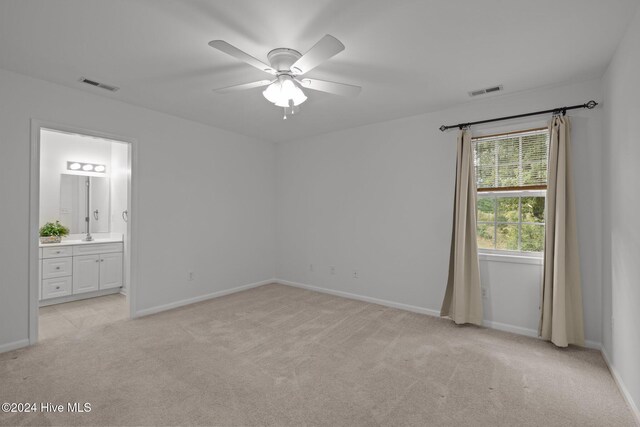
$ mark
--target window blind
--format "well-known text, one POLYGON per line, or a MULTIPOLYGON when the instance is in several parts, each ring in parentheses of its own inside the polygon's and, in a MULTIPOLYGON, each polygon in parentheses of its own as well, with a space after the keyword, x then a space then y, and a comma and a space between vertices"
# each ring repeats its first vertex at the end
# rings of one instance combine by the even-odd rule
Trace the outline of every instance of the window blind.
POLYGON ((535 130, 492 136, 474 138, 473 141, 476 182, 478 191, 515 191, 532 189, 539 190, 546 189, 547 179, 547 165, 549 137, 547 128, 535 130))

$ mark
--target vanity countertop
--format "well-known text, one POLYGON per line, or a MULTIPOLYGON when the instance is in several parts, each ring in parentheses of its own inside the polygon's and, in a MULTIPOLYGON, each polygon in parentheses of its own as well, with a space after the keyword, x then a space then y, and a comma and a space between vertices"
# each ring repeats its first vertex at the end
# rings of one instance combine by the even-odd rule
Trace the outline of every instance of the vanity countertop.
POLYGON ((96 238, 91 241, 85 241, 78 239, 72 239, 64 240, 59 243, 40 243, 39 246, 40 248, 55 247, 63 246, 82 245, 96 244, 111 243, 122 243, 122 238, 96 238))

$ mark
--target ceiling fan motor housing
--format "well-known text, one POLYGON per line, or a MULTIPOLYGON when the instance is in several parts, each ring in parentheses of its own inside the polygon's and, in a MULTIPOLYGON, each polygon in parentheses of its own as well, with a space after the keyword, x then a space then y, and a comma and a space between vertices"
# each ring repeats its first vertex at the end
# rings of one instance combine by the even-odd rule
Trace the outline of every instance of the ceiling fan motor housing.
POLYGON ((267 57, 272 68, 278 72, 287 72, 296 71, 291 70, 291 66, 302 56, 298 51, 292 49, 286 48, 278 48, 274 49, 268 53, 267 57))

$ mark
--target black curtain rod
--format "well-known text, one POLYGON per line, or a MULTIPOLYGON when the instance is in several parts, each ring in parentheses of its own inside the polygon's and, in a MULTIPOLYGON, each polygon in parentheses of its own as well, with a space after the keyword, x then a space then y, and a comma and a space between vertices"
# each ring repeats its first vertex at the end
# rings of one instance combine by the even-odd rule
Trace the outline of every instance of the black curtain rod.
POLYGON ((464 123, 462 123, 455 125, 446 126, 444 125, 439 128, 443 132, 450 129, 457 128, 462 129, 474 125, 507 120, 531 116, 551 113, 556 114, 562 113, 564 115, 569 110, 585 108, 592 109, 599 104, 593 100, 583 104, 566 107, 562 107, 541 111, 497 118, 479 121, 464 123))

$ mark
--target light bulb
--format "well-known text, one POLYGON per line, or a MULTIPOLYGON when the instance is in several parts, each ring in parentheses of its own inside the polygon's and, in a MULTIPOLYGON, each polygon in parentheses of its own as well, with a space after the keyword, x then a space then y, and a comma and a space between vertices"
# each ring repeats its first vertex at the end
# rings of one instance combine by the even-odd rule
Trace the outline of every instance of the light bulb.
POLYGON ((96 167, 95 165, 95 169, 94 167, 95 172, 104 172, 105 170, 105 166, 103 165, 97 165, 96 167))
POLYGON ((94 168, 95 167, 91 164, 86 164, 81 168, 85 171, 92 171, 94 168))
POLYGON ((81 164, 76 162, 69 165, 69 169, 72 170, 77 170, 81 168, 81 164))
POLYGON ((301 104, 307 100, 307 98, 303 91, 299 88, 300 87, 295 86, 294 91, 292 98, 294 106, 297 106, 301 104))
POLYGON ((279 98, 275 104, 276 106, 286 108, 289 106, 289 99, 283 98, 279 98))
POLYGON ((278 101, 280 93, 281 85, 279 81, 276 81, 268 86, 263 92, 263 96, 269 101, 273 103, 275 103, 278 101))
POLYGON ((297 88, 291 78, 287 78, 282 81, 281 88, 281 97, 284 98, 289 99, 293 99, 295 92, 297 88))

